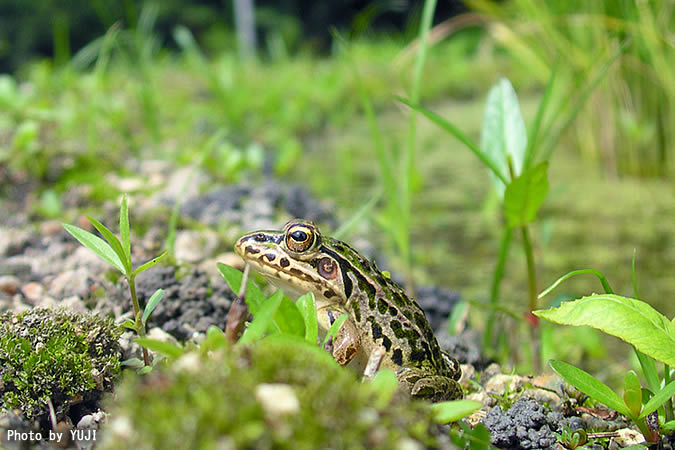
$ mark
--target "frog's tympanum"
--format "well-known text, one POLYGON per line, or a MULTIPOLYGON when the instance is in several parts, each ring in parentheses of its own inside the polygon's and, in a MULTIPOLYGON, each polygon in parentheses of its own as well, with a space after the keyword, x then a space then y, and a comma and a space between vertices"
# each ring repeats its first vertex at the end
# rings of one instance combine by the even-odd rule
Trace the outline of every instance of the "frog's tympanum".
POLYGON ((345 313, 349 316, 332 340, 329 350, 340 365, 350 365, 370 377, 380 368, 392 369, 396 374, 400 385, 406 388, 412 396, 437 401, 461 398, 462 390, 457 381, 462 373, 457 361, 441 349, 422 310, 416 301, 406 296, 405 292, 386 274, 344 242, 320 234, 319 229, 310 222, 294 219, 286 224, 282 231, 257 231, 241 237, 235 245, 235 250, 249 265, 293 299, 311 291, 315 296, 319 328, 324 335, 336 319, 345 313))

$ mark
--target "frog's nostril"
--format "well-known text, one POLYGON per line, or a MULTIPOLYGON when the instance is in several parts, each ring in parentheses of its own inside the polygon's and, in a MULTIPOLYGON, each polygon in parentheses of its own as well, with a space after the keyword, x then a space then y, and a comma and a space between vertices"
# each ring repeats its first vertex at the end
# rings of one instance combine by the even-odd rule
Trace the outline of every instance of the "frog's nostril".
POLYGON ((266 239, 265 235, 263 233, 259 233, 254 236, 254 240, 258 242, 264 242, 266 239))

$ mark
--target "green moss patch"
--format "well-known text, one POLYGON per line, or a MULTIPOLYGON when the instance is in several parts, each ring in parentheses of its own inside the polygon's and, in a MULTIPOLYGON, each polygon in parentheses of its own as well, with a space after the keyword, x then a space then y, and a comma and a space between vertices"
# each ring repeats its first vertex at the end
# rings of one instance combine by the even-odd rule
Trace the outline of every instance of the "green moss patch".
POLYGON ((50 398, 59 419, 69 411, 70 405, 100 397, 101 392, 111 387, 113 378, 119 373, 119 362, 120 350, 118 341, 121 331, 112 321, 92 314, 82 314, 60 309, 35 309, 16 315, 10 312, 0 316, 0 374, 2 397, 0 405, 3 409, 20 409, 27 419, 37 419, 49 412, 48 403, 50 398))
POLYGON ((361 383, 353 373, 338 366, 326 352, 304 342, 279 337, 266 339, 250 347, 214 352, 207 358, 192 352, 186 354, 164 370, 157 370, 144 377, 130 373, 116 389, 117 397, 109 409, 113 419, 106 431, 105 447, 183 448, 187 442, 194 448, 393 448, 403 440, 429 446, 436 444, 429 405, 423 402, 412 401, 403 394, 388 396, 378 392, 368 383, 361 383))

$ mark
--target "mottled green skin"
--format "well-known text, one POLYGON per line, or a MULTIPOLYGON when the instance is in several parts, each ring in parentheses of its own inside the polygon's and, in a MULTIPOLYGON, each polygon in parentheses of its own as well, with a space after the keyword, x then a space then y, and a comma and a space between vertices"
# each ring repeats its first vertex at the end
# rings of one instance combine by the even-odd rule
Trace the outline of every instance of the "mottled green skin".
POLYGON ((439 400, 456 399, 462 396, 461 388, 457 382, 461 374, 458 362, 441 350, 430 326, 417 302, 407 296, 401 287, 346 243, 329 237, 322 237, 311 223, 297 220, 288 223, 283 231, 260 231, 243 236, 235 245, 235 250, 256 270, 294 296, 312 291, 317 299, 318 320, 324 329, 331 325, 326 317, 335 317, 343 312, 349 314, 349 321, 342 327, 348 330, 344 340, 353 344, 342 361, 336 356, 337 361, 345 364, 356 358, 362 368, 374 350, 384 351, 379 367, 393 369, 399 380, 414 396, 439 400), (301 252, 292 252, 286 244, 286 231, 302 225, 316 234, 316 240, 310 248, 301 252), (331 279, 321 275, 319 266, 327 261, 336 262, 338 268, 331 279))

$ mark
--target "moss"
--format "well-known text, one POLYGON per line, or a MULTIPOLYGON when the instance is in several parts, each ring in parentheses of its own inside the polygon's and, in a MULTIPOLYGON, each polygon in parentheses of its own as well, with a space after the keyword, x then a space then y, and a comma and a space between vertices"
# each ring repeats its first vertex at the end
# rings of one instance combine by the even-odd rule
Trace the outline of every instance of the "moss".
POLYGON ((59 419, 67 413, 71 405, 100 396, 102 391, 111 387, 113 378, 119 373, 119 362, 120 350, 118 341, 121 331, 110 319, 103 319, 96 315, 71 312, 64 309, 34 309, 17 315, 11 312, 0 315, 0 377, 2 384, 2 397, 0 407, 7 409, 19 408, 28 419, 37 419, 49 412, 47 403, 50 398, 59 419))
MULTIPOLYGON (((117 397, 110 409, 113 420, 108 429, 104 448, 183 448, 187 442, 194 448, 392 448, 403 439, 412 439, 424 445, 435 445, 428 403, 411 401, 401 393, 383 401, 368 383, 362 385, 353 373, 338 366, 327 353, 315 346, 287 338, 268 338, 250 347, 217 352, 209 358, 200 357, 195 353, 186 354, 172 366, 143 378, 131 372, 117 388, 117 397), (287 392, 289 386, 300 405, 296 411, 276 413, 260 399, 260 383, 281 384, 287 392)), ((281 395, 272 397, 275 406, 282 403, 281 395)))

